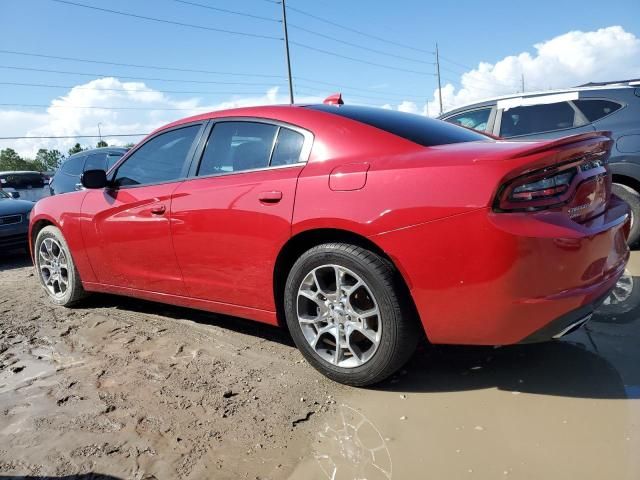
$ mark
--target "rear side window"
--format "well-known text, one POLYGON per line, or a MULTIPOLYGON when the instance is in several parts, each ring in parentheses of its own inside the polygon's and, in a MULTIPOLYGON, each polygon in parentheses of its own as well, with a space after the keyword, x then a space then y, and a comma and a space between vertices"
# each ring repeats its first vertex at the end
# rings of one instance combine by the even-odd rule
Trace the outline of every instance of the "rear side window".
POLYGON ((112 152, 107 155, 106 162, 106 170, 108 170, 115 165, 116 162, 125 154, 118 152, 112 152))
POLYGON ((163 132, 148 141, 129 156, 126 160, 117 170, 114 177, 114 183, 118 186, 142 185, 175 181, 181 178, 186 158, 201 127, 199 124, 163 132))
POLYGON ((449 123, 419 115, 379 108, 347 105, 337 106, 336 105, 311 105, 308 108, 334 114, 372 126, 426 147, 447 144, 477 141, 493 141, 488 137, 482 134, 463 129, 449 123))
POLYGON ((486 108, 475 110, 458 114, 445 119, 447 122, 462 126, 467 128, 471 128, 480 131, 484 131, 487 129, 487 125, 491 112, 492 108, 486 108))
POLYGON ((576 111, 566 102, 559 102, 558 103, 524 106, 511 108, 503 111, 500 129, 500 136, 507 137, 532 134, 570 128, 577 126, 576 121, 576 111))
POLYGON ((84 164, 86 157, 84 154, 79 156, 69 158, 66 162, 64 162, 61 168, 62 173, 69 175, 75 176, 79 176, 83 172, 84 168, 84 164))
POLYGON ((304 137, 301 133, 282 127, 279 131, 272 157, 270 165, 275 166, 288 165, 296 163, 300 161, 300 157, 304 143, 304 137))
POLYGON ((604 117, 614 112, 622 107, 619 103, 607 100, 601 100, 595 99, 591 100, 585 99, 583 100, 575 100, 573 102, 589 121, 592 122, 604 117))
POLYGON ((37 172, 31 173, 16 173, 4 175, 0 178, 0 188, 28 189, 31 188, 43 188, 45 185, 45 179, 41 174, 37 172))

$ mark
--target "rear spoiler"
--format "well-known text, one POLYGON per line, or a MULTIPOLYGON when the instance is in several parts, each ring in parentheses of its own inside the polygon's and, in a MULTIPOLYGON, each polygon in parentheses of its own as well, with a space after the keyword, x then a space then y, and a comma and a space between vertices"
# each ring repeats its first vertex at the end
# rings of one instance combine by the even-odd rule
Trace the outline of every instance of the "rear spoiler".
POLYGON ((592 145, 601 142, 604 148, 608 150, 612 140, 610 131, 599 131, 595 132, 590 132, 568 136, 553 140, 531 143, 531 148, 524 148, 514 153, 508 158, 519 158, 533 155, 539 153, 552 150, 561 147, 565 147, 570 145, 575 146, 580 143, 584 142, 592 145))

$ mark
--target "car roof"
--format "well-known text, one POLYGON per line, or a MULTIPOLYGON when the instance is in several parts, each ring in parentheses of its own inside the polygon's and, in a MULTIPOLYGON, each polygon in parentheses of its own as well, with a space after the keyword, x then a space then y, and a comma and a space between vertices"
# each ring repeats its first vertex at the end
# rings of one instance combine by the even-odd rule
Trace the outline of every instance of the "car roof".
POLYGON ((125 147, 107 146, 109 147, 99 147, 78 152, 66 158, 65 161, 71 158, 82 155, 90 154, 99 151, 104 151, 111 152, 109 151, 118 152, 127 152, 129 149, 125 147))
POLYGON ((529 98, 539 96, 553 95, 566 93, 581 92, 592 92, 612 90, 620 90, 633 89, 638 87, 636 80, 624 80, 626 81, 591 84, 587 84, 579 86, 561 89, 557 89, 522 93, 516 93, 492 97, 478 101, 468 103, 455 108, 448 111, 444 112, 442 116, 465 110, 471 107, 480 107, 492 105, 498 101, 519 98, 529 98))
POLYGON ((0 175, 4 175, 13 174, 11 175, 18 174, 41 174, 41 172, 35 171, 0 171, 0 175))

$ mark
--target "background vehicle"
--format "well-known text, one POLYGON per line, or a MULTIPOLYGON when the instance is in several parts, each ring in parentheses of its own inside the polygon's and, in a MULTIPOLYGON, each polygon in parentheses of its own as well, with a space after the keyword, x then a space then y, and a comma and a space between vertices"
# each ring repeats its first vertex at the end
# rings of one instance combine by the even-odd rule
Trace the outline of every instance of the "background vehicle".
POLYGON ((30 201, 14 199, 10 194, 0 189, 0 251, 5 251, 17 247, 28 247, 28 239, 29 215, 35 203, 30 201))
POLYGON ((69 157, 64 161, 50 181, 49 186, 51 195, 66 193, 82 189, 80 181, 80 176, 85 170, 96 169, 100 169, 107 170, 115 164, 128 150, 127 148, 113 147, 104 147, 80 152, 69 157))
POLYGON ((506 138, 523 139, 536 139, 557 138, 581 132, 610 131, 615 142, 610 159, 610 169, 613 175, 613 191, 630 205, 632 213, 631 232, 629 238, 629 243, 635 243, 640 237, 640 204, 640 80, 629 80, 620 82, 592 83, 570 89, 506 96, 460 107, 441 116, 443 120, 506 138))
POLYGON ((484 135, 425 117, 382 109, 333 105, 255 107, 210 113, 177 121, 151 134, 108 172, 88 169, 81 178, 86 191, 38 201, 31 219, 32 252, 41 284, 54 304, 71 306, 89 291, 109 292, 192 307, 288 326, 296 344, 311 364, 332 379, 354 385, 368 385, 386 379, 411 356, 423 330, 432 343, 501 345, 557 338, 585 322, 622 273, 627 260, 628 206, 610 193, 611 179, 605 164, 612 140, 597 132, 543 142, 496 141, 484 135))
POLYGON ((17 193, 20 199, 35 202, 49 195, 48 183, 44 175, 38 172, 30 171, 10 171, 6 172, 0 172, 0 189, 10 194, 17 193))

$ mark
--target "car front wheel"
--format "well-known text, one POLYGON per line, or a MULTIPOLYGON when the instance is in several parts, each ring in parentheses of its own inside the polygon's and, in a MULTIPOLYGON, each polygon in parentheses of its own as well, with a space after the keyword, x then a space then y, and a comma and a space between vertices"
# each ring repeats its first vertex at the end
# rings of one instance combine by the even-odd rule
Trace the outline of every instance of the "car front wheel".
POLYGON ((53 226, 48 226, 40 230, 35 240, 34 249, 35 267, 41 284, 53 303, 62 306, 71 306, 86 296, 82 284, 66 242, 60 230, 53 226))
POLYGON ((285 310, 288 327, 297 346, 310 364, 332 380, 355 386, 366 386, 380 382, 398 370, 411 356, 420 337, 415 316, 401 285, 397 273, 391 263, 375 253, 357 246, 340 243, 318 245, 302 254, 290 271, 285 288, 285 310))

